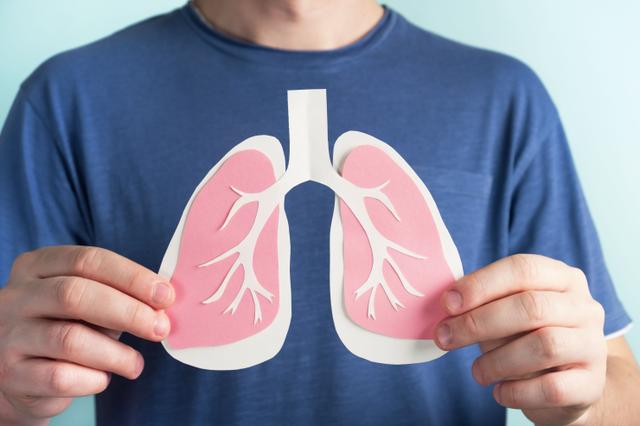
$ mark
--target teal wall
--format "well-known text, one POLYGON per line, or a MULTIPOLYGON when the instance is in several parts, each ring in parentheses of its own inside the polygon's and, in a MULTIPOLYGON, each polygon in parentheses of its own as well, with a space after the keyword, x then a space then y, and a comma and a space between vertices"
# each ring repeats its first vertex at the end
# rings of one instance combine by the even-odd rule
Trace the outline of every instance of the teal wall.
MULTIPOLYGON (((610 268, 621 298, 634 319, 640 317, 640 287, 635 268, 640 238, 640 199, 636 185, 640 184, 640 168, 637 163, 640 152, 640 37, 640 2, 633 0, 611 0, 606 3, 594 0, 482 0, 397 0, 387 2, 413 21, 436 32, 462 41, 512 54, 530 64, 540 75, 555 99, 563 118, 586 194, 599 230, 610 268)), ((0 5, 0 122, 3 121, 20 82, 42 61, 56 52, 86 43, 142 18, 168 10, 184 2, 173 0, 105 0, 88 2, 79 0, 1 0, 0 5)), ((54 425, 93 425, 93 401, 89 398, 76 400, 72 408, 54 421, 54 425)), ((640 329, 634 328, 626 335, 636 354, 640 354, 640 329)), ((509 412, 510 425, 528 424, 518 412, 509 412)))

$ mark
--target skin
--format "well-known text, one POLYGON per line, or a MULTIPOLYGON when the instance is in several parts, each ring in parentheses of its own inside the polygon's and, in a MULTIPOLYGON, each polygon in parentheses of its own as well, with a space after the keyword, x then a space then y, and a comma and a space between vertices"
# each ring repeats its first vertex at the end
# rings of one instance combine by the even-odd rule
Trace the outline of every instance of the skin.
POLYGON ((141 354, 117 340, 123 331, 151 341, 160 341, 168 334, 170 327, 168 317, 162 310, 171 305, 175 296, 172 286, 164 279, 153 272, 115 253, 99 248, 68 246, 42 248, 22 255, 15 260, 7 285, 0 292, 0 424, 33 425, 48 424, 48 418, 66 409, 74 397, 98 394, 108 387, 111 372, 133 380, 141 374, 144 364, 141 354))
MULTIPOLYGON (((632 424, 640 415, 634 396, 640 393, 640 371, 623 337, 607 341, 602 334, 603 310, 591 297, 583 273, 560 262, 539 256, 518 255, 501 260, 464 277, 454 285, 462 302, 457 305, 455 293, 447 292, 441 301, 452 316, 440 324, 438 344, 448 350, 479 343, 484 354, 474 362, 472 374, 483 385, 498 383, 493 395, 501 405, 518 408, 538 424, 632 424)), ((117 340, 123 331, 157 343, 168 334, 170 326, 164 310, 172 304, 176 294, 165 278, 115 253, 100 248, 69 246, 56 246, 25 253, 15 260, 7 286, 0 291, 0 425, 47 425, 49 418, 62 412, 75 397, 100 393, 108 386, 112 372, 132 380, 139 376, 145 362, 137 351, 117 340)), ((382 16, 382 8, 373 0, 200 0, 197 7, 217 29, 233 37, 266 46, 296 50, 319 50, 339 48, 360 39, 382 16)))
POLYGON ((339 48, 354 42, 366 34, 383 16, 383 8, 373 0, 219 0, 196 0, 195 4, 211 25, 221 32, 231 37, 264 46, 288 50, 326 50, 339 48))
POLYGON ((496 401, 505 407, 521 409, 528 418, 538 425, 576 425, 633 424, 640 414, 634 400, 640 391, 640 370, 624 338, 620 337, 607 341, 603 335, 604 309, 591 296, 585 276, 580 270, 544 256, 518 254, 499 260, 460 279, 451 290, 444 293, 441 302, 451 316, 440 323, 436 330, 436 342, 442 349, 451 350, 478 343, 483 354, 472 364, 472 376, 482 385, 495 384, 493 395, 496 401))

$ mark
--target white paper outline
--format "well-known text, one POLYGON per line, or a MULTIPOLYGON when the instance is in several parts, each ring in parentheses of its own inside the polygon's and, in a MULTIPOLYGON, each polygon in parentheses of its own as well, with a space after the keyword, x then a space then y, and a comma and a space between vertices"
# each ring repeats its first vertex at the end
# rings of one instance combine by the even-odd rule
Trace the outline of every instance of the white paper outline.
MULTIPOLYGON (((241 193, 225 220, 227 224, 238 208, 248 202, 258 202, 258 212, 248 236, 257 236, 275 208, 279 208, 279 226, 278 231, 280 287, 280 308, 273 323, 253 336, 225 345, 179 349, 172 349, 165 339, 163 344, 171 356, 187 364, 206 369, 223 370, 246 368, 272 358, 281 348, 287 333, 291 315, 290 252, 288 225, 284 208, 284 197, 293 187, 308 181, 314 181, 330 188, 347 205, 366 233, 375 259, 367 283, 376 285, 371 292, 368 315, 375 319, 375 288, 385 281, 379 261, 385 262, 389 247, 409 257, 422 258, 426 256, 414 252, 383 236, 375 227, 366 209, 365 199, 377 199, 399 220, 392 203, 382 189, 385 184, 374 188, 359 187, 342 177, 338 171, 347 154, 357 146, 370 145, 381 149, 395 161, 416 183, 435 221, 445 259, 455 278, 462 277, 462 265, 456 248, 443 222, 436 205, 425 185, 401 156, 387 144, 363 132, 349 131, 339 137, 334 148, 334 162, 329 159, 326 89, 288 91, 289 137, 289 163, 285 171, 282 148, 278 140, 270 136, 262 135, 249 138, 225 155, 198 185, 185 209, 162 262, 160 274, 171 277, 175 268, 183 226, 194 197, 230 156, 242 150, 255 149, 262 151, 272 160, 277 181, 259 193, 241 193)), ((361 327, 351 320, 346 313, 343 300, 343 237, 339 206, 336 201, 330 233, 330 293, 334 323, 340 339, 352 353, 369 361, 391 364, 407 364, 427 361, 445 354, 429 339, 399 339, 375 333, 361 327)), ((387 287, 385 293, 396 310, 402 305, 387 287)), ((424 296, 402 280, 401 272, 396 270, 406 291, 418 296, 424 296)), ((227 255, 223 254, 199 266, 205 266, 216 262, 227 255)), ((261 320, 256 310, 255 321, 261 320)), ((392 268, 395 261, 388 259, 392 268)))
MULTIPOLYGON (((336 197, 330 234, 331 255, 330 260, 331 299, 332 311, 336 331, 347 348, 355 355, 373 362, 389 364, 408 364, 424 362, 438 358, 446 353, 435 345, 434 340, 418 339, 401 339, 375 333, 365 329, 353 322, 348 315, 344 303, 343 256, 343 233, 339 198, 336 197)), ((356 147, 366 145, 373 146, 382 150, 407 172, 419 189, 433 217, 439 236, 445 260, 456 279, 460 278, 463 274, 462 264, 458 252, 437 208, 434 200, 423 182, 406 162, 391 146, 372 136, 358 131, 349 131, 342 134, 334 144, 333 163, 336 170, 340 170, 347 155, 356 147)))
MULTIPOLYGON (((271 359, 280 351, 288 331, 291 315, 290 247, 288 223, 283 203, 280 203, 278 216, 279 308, 275 318, 269 326, 252 336, 229 344, 178 349, 173 349, 166 338, 162 343, 167 352, 175 359, 186 364, 203 369, 214 370, 232 370, 246 368, 271 359)), ((232 149, 209 171, 196 188, 188 202, 166 252, 159 270, 159 274, 168 278, 172 277, 177 261, 181 236, 187 216, 196 195, 213 176, 224 162, 231 156, 241 151, 253 149, 261 152, 271 159, 275 176, 280 177, 284 172, 284 156, 281 143, 273 136, 259 135, 247 139, 232 149)))

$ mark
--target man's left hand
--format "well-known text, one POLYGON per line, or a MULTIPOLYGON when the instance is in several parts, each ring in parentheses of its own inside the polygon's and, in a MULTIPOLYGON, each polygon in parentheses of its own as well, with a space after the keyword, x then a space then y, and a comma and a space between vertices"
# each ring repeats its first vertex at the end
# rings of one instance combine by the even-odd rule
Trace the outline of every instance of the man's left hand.
POLYGON ((537 424, 580 424, 587 420, 590 408, 602 397, 606 374, 607 346, 603 333, 604 311, 601 305, 592 298, 583 272, 562 262, 541 256, 521 254, 507 257, 463 277, 449 290, 443 294, 442 302, 450 317, 440 323, 436 331, 436 342, 442 349, 450 350, 478 343, 483 353, 472 365, 472 375, 482 385, 496 384, 493 394, 497 402, 506 407, 522 409, 527 417, 537 424))

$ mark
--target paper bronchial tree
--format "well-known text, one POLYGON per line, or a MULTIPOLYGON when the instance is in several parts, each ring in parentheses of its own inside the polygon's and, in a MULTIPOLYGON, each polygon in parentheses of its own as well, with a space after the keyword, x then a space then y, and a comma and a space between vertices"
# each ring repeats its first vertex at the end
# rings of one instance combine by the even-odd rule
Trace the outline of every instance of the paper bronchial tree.
POLYGON ((274 137, 263 135, 248 138, 230 151, 213 167, 196 188, 186 206, 162 262, 160 273, 170 279, 176 288, 177 300, 168 312, 173 329, 163 344, 175 359, 200 368, 218 370, 240 369, 263 362, 275 356, 283 345, 291 318, 290 255, 288 224, 284 208, 285 195, 295 186, 308 181, 315 181, 332 189, 336 195, 330 238, 331 258, 330 270, 331 304, 335 327, 340 338, 347 348, 356 355, 372 361, 391 364, 405 364, 427 361, 444 354, 433 343, 434 327, 445 315, 438 303, 439 295, 463 274, 459 255, 427 188, 401 156, 387 144, 365 133, 352 131, 342 134, 335 143, 332 162, 329 156, 326 90, 297 90, 288 92, 290 155, 286 170, 281 144, 274 137))

